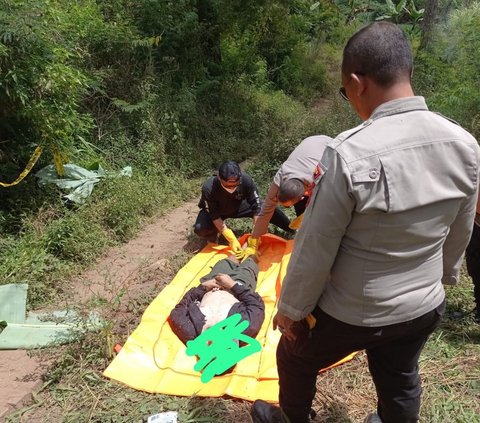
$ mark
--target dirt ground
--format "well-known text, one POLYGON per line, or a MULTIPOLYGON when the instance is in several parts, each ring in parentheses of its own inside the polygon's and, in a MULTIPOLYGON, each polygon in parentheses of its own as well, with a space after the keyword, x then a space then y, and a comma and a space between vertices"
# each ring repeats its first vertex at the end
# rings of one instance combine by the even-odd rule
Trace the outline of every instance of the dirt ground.
MULTIPOLYGON (((145 227, 136 237, 126 244, 108 250, 100 260, 90 269, 81 275, 77 275, 69 282, 68 297, 63 299, 61 307, 73 303, 90 303, 101 297, 105 301, 119 301, 125 303, 155 289, 160 289, 167 282, 161 277, 171 257, 184 252, 192 253, 204 245, 196 239, 188 240, 197 210, 197 200, 192 200, 171 211, 145 227)), ((20 349, 10 351, 0 351, 0 423, 14 410, 23 406, 31 400, 33 394, 42 387, 42 375, 48 367, 48 360, 36 354, 30 354, 20 349)), ((128 327, 125 331, 133 329, 128 327)))

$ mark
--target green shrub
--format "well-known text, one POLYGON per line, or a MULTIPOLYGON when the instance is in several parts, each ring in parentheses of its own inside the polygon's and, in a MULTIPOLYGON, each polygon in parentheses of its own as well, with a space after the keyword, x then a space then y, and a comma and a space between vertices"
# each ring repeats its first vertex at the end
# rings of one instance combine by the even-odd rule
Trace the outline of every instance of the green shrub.
POLYGON ((70 213, 62 219, 55 220, 49 224, 41 238, 45 246, 46 252, 60 259, 73 262, 77 262, 90 263, 109 243, 109 239, 98 223, 90 219, 83 213, 70 213))
POLYGON ((420 52, 417 56, 417 71, 418 76, 417 85, 423 94, 427 95, 429 104, 432 109, 439 111, 456 120, 478 138, 480 134, 480 99, 478 95, 480 84, 480 35, 478 29, 480 22, 480 5, 477 1, 469 7, 452 13, 447 23, 436 30, 435 42, 430 52, 420 52))
POLYGON ((61 277, 65 270, 66 266, 61 260, 46 251, 42 243, 32 232, 19 239, 8 237, 0 238, 0 284, 17 283, 29 283, 28 296, 29 305, 34 306, 47 302, 55 292, 56 288, 56 279, 61 277), (55 278, 51 277, 55 274, 55 278))

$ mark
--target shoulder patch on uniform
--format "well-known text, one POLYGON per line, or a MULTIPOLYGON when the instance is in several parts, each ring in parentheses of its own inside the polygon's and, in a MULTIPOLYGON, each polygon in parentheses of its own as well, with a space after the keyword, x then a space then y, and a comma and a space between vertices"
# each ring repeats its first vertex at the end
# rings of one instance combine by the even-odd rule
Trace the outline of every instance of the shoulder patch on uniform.
POLYGON ((315 182, 322 174, 323 173, 319 163, 316 164, 313 175, 313 181, 315 182))

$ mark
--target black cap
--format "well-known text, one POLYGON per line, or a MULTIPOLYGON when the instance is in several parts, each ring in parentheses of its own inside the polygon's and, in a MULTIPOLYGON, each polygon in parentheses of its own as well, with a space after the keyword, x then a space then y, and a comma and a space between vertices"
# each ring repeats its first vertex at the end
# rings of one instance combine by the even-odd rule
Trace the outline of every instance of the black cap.
POLYGON ((239 179, 241 175, 241 170, 237 162, 233 161, 228 161, 221 164, 218 170, 218 174, 221 179, 226 181, 230 179, 239 179))

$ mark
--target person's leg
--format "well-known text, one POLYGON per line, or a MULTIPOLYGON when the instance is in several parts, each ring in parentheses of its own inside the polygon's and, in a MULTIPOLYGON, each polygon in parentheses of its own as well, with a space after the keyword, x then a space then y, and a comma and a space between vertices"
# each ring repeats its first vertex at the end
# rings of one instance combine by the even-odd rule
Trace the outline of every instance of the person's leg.
POLYGON ((277 348, 277 365, 279 376, 280 393, 279 398, 280 406, 292 423, 308 423, 309 415, 316 390, 316 381, 319 370, 330 366, 353 352, 364 348, 364 344, 372 338, 377 330, 373 328, 363 328, 346 324, 337 320, 317 308, 312 313, 316 319, 316 326, 310 331, 304 322, 296 323, 297 340, 289 341, 282 335, 277 348))
POLYGON ((205 209, 201 209, 197 216, 194 226, 194 232, 201 238, 206 239, 210 241, 214 241, 218 232, 210 217, 209 213, 205 209))
POLYGON ((302 200, 294 204, 294 206, 295 212, 297 217, 304 213, 305 209, 306 209, 307 203, 309 199, 309 196, 304 196, 302 200))
POLYGON ((277 365, 279 376, 279 382, 280 388, 279 399, 280 407, 288 417, 292 423, 309 423, 309 414, 316 391, 316 380, 320 365, 315 362, 307 362, 302 355, 296 350, 295 341, 289 341, 283 336, 282 336, 277 347, 277 365))
POLYGON ((259 270, 258 265, 254 257, 249 257, 243 262, 239 264, 236 268, 232 270, 229 274, 233 279, 249 287, 250 291, 255 291, 257 282, 258 274, 259 270))
POLYGON ((224 274, 230 274, 238 267, 238 263, 233 261, 228 258, 224 258, 216 263, 211 269, 211 271, 206 275, 200 278, 200 282, 202 283, 208 280, 213 279, 217 275, 221 273, 224 274))
POLYGON ((469 244, 466 250, 466 259, 467 269, 470 276, 472 280, 474 287, 474 297, 476 305, 477 316, 480 320, 480 226, 474 224, 473 230, 469 244))
POLYGON ((417 423, 420 408, 421 386, 420 377, 418 371, 418 362, 420 354, 429 336, 438 325, 444 310, 443 304, 428 314, 409 322, 384 328, 382 336, 392 340, 366 350, 370 372, 376 388, 378 397, 377 412, 383 423, 417 423))
POLYGON ((278 227, 288 233, 294 233, 295 231, 289 228, 290 220, 285 214, 279 207, 276 207, 272 217, 270 220, 270 223, 278 227))
POLYGON ((238 210, 233 214, 226 217, 231 218, 240 218, 253 217, 254 213, 252 209, 250 204, 245 200, 243 200, 240 204, 238 210))
MULTIPOLYGON (((277 207, 276 207, 273 215, 270 221, 273 224, 286 232, 291 233, 296 232, 289 228, 290 221, 288 217, 277 207)), ((228 216, 228 218, 238 218, 253 217, 254 214, 249 203, 244 200, 241 204, 235 215, 228 216)))

